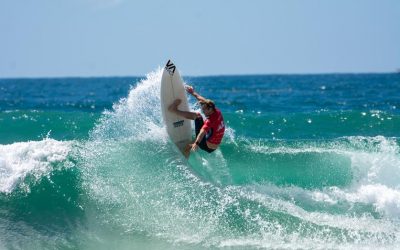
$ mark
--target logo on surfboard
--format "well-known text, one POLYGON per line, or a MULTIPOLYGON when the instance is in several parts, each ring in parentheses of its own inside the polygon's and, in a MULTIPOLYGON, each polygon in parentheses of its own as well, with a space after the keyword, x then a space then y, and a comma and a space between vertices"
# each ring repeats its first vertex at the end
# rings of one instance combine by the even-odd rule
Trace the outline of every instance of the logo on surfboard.
POLYGON ((183 126, 184 122, 184 120, 179 120, 181 121, 174 122, 173 124, 175 128, 178 127, 179 127, 183 126))
POLYGON ((171 76, 173 75, 176 69, 176 66, 170 61, 172 60, 168 60, 167 64, 166 64, 165 68, 171 76))

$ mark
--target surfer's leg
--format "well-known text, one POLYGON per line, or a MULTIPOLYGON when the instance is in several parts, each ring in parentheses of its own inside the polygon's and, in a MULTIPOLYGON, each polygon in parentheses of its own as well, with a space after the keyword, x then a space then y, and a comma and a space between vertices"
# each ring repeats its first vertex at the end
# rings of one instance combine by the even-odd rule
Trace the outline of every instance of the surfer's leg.
MULTIPOLYGON (((199 134, 201 129, 204 124, 204 122, 202 117, 199 113, 198 116, 195 120, 195 127, 196 139, 198 135, 199 134)), ((209 149, 207 145, 206 137, 205 135, 199 144, 199 148, 205 151, 209 152, 210 149, 209 149)))
POLYGON ((184 111, 178 110, 178 106, 181 102, 181 100, 180 99, 176 99, 168 108, 169 111, 174 113, 187 119, 194 120, 197 118, 197 113, 195 112, 184 111))
POLYGON ((188 159, 190 155, 192 144, 188 144, 185 148, 183 153, 186 159, 188 159))
POLYGON ((204 123, 202 116, 199 113, 195 120, 195 132, 196 138, 200 132, 201 129, 204 123))

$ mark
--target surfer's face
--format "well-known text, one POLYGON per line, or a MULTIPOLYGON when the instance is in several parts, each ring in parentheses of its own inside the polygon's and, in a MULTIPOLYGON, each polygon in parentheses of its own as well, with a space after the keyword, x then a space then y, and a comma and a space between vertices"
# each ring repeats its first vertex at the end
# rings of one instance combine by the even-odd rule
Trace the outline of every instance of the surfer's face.
POLYGON ((203 113, 207 116, 211 115, 213 111, 213 109, 207 105, 206 104, 202 104, 201 106, 203 113))

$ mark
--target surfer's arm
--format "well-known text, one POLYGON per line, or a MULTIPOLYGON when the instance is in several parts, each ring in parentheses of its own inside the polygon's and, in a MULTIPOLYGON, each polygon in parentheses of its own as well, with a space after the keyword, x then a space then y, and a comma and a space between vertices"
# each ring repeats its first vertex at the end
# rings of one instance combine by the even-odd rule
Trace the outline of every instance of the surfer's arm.
POLYGON ((203 97, 196 92, 194 90, 192 86, 186 85, 185 88, 187 92, 193 96, 200 102, 205 102, 206 100, 207 99, 203 97))
POLYGON ((206 131, 203 129, 201 129, 195 141, 192 145, 192 146, 191 150, 193 151, 197 150, 198 146, 203 139, 206 134, 206 131))

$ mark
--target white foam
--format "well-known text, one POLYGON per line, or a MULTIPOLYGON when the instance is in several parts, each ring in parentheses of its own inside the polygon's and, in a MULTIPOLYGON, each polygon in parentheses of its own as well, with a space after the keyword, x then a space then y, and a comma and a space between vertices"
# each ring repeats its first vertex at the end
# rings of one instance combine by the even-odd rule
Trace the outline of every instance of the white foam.
POLYGON ((162 119, 160 103, 160 90, 162 70, 158 69, 157 71, 150 73, 129 91, 128 97, 122 99, 117 103, 113 105, 113 110, 104 112, 103 116, 98 124, 91 133, 92 139, 102 140, 107 139, 132 139, 140 141, 155 140, 161 140, 166 141, 168 137, 167 136, 162 119))
POLYGON ((378 212, 392 219, 400 219, 400 186, 399 182, 400 176, 400 166, 399 147, 394 139, 379 136, 375 137, 354 137, 350 138, 352 143, 365 149, 361 151, 347 153, 351 160, 352 169, 354 174, 354 180, 351 187, 333 192, 336 196, 351 202, 360 202, 373 205, 378 212))
POLYGON ((25 178, 28 174, 32 174, 37 179, 52 170, 52 164, 64 161, 66 158, 70 150, 72 142, 57 141, 57 140, 47 138, 40 141, 19 142, 7 145, 0 145, 0 192, 7 193, 11 193, 18 183, 25 178))
POLYGON ((321 226, 326 226, 350 230, 365 230, 371 233, 390 233, 397 229, 393 224, 389 224, 385 221, 376 220, 370 216, 362 215, 358 216, 342 214, 330 214, 329 212, 313 211, 308 211, 301 207, 301 205, 295 204, 298 202, 317 205, 316 203, 320 202, 324 206, 337 204, 339 197, 332 194, 329 189, 324 191, 324 192, 316 190, 308 190, 297 187, 279 187, 272 185, 267 185, 248 187, 239 191, 240 196, 245 197, 248 199, 260 202, 265 206, 275 211, 279 211, 296 217, 306 222, 321 226), (326 203, 328 199, 328 205, 326 203))
POLYGON ((340 189, 336 188, 331 190, 330 196, 338 200, 346 200, 353 203, 364 203, 373 205, 375 207, 376 211, 384 215, 393 220, 400 220, 400 190, 398 189, 390 188, 384 185, 380 184, 369 184, 365 185, 361 185, 352 189, 340 189))
POLYGON ((395 216, 400 219, 400 191, 393 189, 387 187, 383 185, 378 184, 376 185, 368 185, 362 186, 358 189, 356 197, 360 201, 374 204, 374 205, 378 211, 382 211, 386 214, 390 216, 395 216))
POLYGON ((274 141, 274 143, 268 143, 268 140, 249 140, 245 138, 241 139, 247 149, 253 152, 267 154, 275 154, 279 153, 286 154, 313 153, 335 153, 347 155, 350 153, 375 153, 398 154, 400 151, 394 138, 388 138, 381 136, 370 137, 358 136, 352 136, 350 137, 344 137, 329 141, 327 140, 308 140, 300 141, 287 145, 285 141, 274 141))

